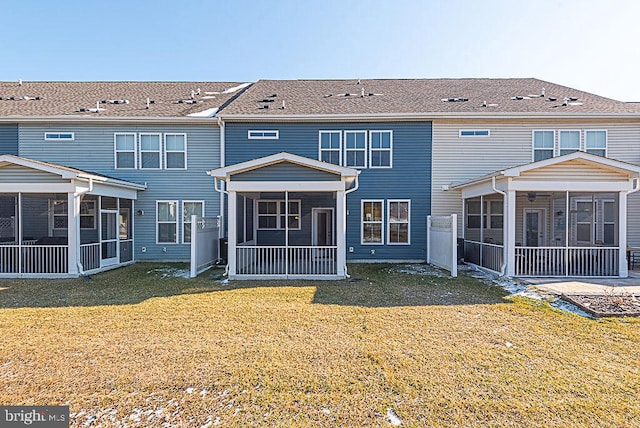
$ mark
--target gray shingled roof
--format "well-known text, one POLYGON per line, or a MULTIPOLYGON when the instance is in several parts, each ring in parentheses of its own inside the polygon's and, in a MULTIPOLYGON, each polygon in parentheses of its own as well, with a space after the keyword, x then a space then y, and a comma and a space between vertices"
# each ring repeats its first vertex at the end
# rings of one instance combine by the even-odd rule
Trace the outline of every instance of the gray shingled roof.
POLYGON ((254 84, 221 112, 222 116, 255 114, 266 115, 318 115, 408 113, 485 113, 550 113, 554 114, 571 113, 640 113, 640 106, 636 103, 625 103, 533 78, 515 78, 507 79, 471 78, 467 79, 390 79, 368 80, 261 80, 254 84), (459 99, 445 103, 442 99, 459 99), (564 107, 565 98, 571 98, 564 107), (545 97, 540 96, 544 87, 545 97))
POLYGON ((80 116, 103 117, 184 117, 197 112, 220 107, 240 92, 221 93, 243 84, 235 82, 36 82, 24 81, 21 85, 17 82, 0 82, 0 117, 15 116, 80 116), (80 109, 95 109, 97 101, 102 110, 96 113, 88 111, 79 112, 80 109), (197 91, 199 87, 201 93, 195 96, 195 104, 185 103, 191 100, 192 91, 197 91), (101 101, 127 100, 130 102, 115 104, 101 101), (147 97, 153 102, 147 110, 146 106, 147 97))

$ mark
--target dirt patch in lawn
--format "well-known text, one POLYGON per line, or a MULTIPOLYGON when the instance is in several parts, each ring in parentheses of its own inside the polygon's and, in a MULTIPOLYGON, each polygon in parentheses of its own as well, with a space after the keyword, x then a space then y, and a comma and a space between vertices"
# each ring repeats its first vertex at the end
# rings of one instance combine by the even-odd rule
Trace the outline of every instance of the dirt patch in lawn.
POLYGON ((595 317, 619 317, 632 316, 636 317, 640 316, 640 300, 637 296, 629 295, 562 295, 561 298, 577 306, 595 317))

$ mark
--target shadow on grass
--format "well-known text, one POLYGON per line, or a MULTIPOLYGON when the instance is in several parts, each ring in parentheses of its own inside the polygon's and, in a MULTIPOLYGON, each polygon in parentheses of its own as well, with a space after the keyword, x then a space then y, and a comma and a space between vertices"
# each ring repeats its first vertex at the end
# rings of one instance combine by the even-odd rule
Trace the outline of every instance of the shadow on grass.
POLYGON ((31 308, 76 307, 136 304, 152 298, 256 288, 279 287, 316 287, 312 302, 316 304, 373 307, 460 305, 504 303, 507 294, 503 289, 469 277, 462 276, 457 278, 439 277, 437 271, 433 271, 425 265, 410 265, 419 268, 414 270, 400 269, 394 265, 349 265, 351 278, 339 281, 300 281, 296 280, 278 281, 222 281, 222 271, 218 269, 204 273, 197 278, 189 279, 179 277, 186 269, 187 265, 139 263, 86 278, 52 280, 0 280, 0 308, 31 308))

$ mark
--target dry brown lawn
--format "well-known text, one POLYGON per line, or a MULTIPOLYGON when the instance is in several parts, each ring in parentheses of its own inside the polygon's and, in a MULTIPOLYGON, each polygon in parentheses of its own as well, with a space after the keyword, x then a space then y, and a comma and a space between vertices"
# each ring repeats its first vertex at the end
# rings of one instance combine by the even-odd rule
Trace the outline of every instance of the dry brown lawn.
POLYGON ((352 281, 328 282, 242 282, 222 284, 207 273, 196 279, 165 278, 155 265, 141 264, 97 275, 90 280, 0 280, 0 404, 50 405, 68 404, 73 415, 72 424, 80 426, 363 426, 390 426, 387 409, 393 409, 405 426, 640 426, 640 321, 632 318, 592 320, 552 308, 548 303, 521 298, 507 299, 502 289, 471 278, 450 279, 398 273, 386 265, 351 266, 352 281))

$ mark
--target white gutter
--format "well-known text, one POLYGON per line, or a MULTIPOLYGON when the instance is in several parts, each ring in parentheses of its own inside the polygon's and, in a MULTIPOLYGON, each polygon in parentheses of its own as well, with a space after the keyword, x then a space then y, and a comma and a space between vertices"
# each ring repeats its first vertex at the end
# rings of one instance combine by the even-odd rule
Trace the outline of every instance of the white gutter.
POLYGON ((564 113, 530 112, 513 113, 495 112, 468 113, 462 112, 408 112, 406 113, 365 113, 343 114, 324 113, 312 114, 223 114, 217 115, 227 121, 298 121, 302 120, 315 121, 320 120, 324 121, 331 120, 343 121, 350 120, 378 120, 382 121, 415 120, 448 119, 548 119, 584 118, 591 120, 598 118, 608 119, 615 118, 640 118, 640 112, 604 113, 591 113, 569 112, 564 113))
MULTIPOLYGON (((503 261, 501 267, 501 273, 500 271, 501 276, 504 276, 506 268, 506 264, 508 253, 508 247, 507 242, 508 241, 504 240, 503 247, 503 261)), ((496 184, 496 178, 495 174, 492 178, 492 189, 497 193, 502 195, 504 200, 506 201, 507 196, 506 192, 497 189, 496 184)), ((503 234, 505 229, 509 230, 508 229, 509 225, 509 220, 508 213, 507 211, 507 215, 503 216, 507 218, 506 229, 503 224, 503 234)))

